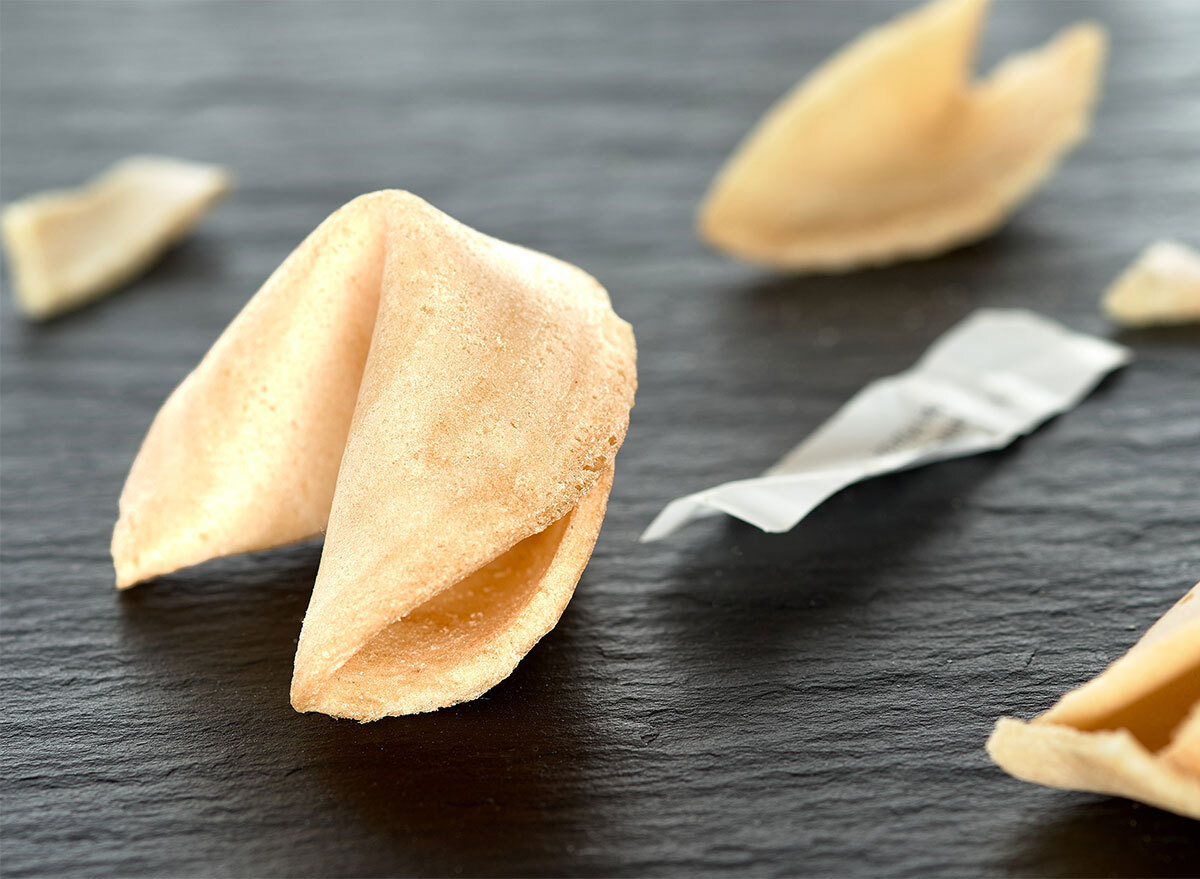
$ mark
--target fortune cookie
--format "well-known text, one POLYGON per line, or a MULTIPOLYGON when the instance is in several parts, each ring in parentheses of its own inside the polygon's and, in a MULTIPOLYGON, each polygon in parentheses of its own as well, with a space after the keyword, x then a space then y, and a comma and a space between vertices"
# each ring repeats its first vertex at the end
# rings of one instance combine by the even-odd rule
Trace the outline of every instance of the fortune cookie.
POLYGON ((981 237, 999 227, 1050 173, 1062 154, 1085 136, 1105 50, 1105 33, 1094 23, 1073 26, 1037 50, 1009 58, 981 83, 969 81, 986 0, 936 0, 860 37, 814 72, 774 106, 742 142, 715 179, 698 212, 698 232, 711 246, 746 260, 793 272, 838 271, 932 255, 981 237))
POLYGON ((1104 311, 1113 320, 1128 327, 1142 327, 1166 324, 1177 324, 1200 321, 1200 253, 1174 241, 1159 241, 1146 248, 1136 261, 1123 272, 1107 291, 1103 300, 1104 311))
POLYGON ((1011 718, 1000 718, 986 746, 990 755, 1005 771, 1020 779, 1055 787, 1123 796, 1200 820, 1200 583, 1190 591, 1121 658, 1095 679, 1063 696, 1050 710, 1028 723, 1011 718))
POLYGON ((284 261, 160 409, 122 491, 112 547, 119 588, 220 556, 291 543, 325 532, 324 549, 297 650, 291 693, 294 708, 361 720, 437 709, 477 697, 505 677, 562 614, 591 552, 600 528, 636 385, 634 337, 596 280, 568 263, 477 233, 405 191, 382 191, 359 197, 330 216, 284 261))
POLYGON ((172 244, 181 239, 232 186, 229 173, 217 166, 166 158, 145 156, 126 159, 79 189, 43 193, 6 206, 2 218, 3 237, 10 261, 17 304, 28 316, 39 319, 50 317, 103 296, 143 272, 172 244))

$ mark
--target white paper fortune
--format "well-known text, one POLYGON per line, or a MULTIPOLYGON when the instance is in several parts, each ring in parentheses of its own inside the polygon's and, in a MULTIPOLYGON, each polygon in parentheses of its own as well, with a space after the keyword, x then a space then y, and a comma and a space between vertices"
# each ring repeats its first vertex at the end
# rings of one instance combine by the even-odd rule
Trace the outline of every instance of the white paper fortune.
POLYGON ((870 383, 815 432, 761 476, 726 483, 670 502, 642 534, 643 543, 663 538, 694 519, 723 511, 770 533, 788 531, 831 495, 851 484, 875 476, 943 460, 1002 448, 1047 420, 1076 406, 1108 372, 1129 362, 1132 353, 1123 346, 1066 329, 1055 322, 1026 310, 980 309, 939 338, 911 370, 870 383))

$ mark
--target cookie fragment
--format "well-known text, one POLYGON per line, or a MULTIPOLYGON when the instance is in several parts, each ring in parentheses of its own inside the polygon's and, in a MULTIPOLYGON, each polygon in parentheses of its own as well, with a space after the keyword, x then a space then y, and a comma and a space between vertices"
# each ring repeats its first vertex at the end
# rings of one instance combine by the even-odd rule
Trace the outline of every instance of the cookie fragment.
POLYGON ((698 233, 714 247, 745 260, 793 272, 838 271, 935 254, 992 233, 1049 176, 1060 157, 1086 134, 1105 52, 1106 33, 1094 23, 1077 23, 1037 50, 1010 57, 980 83, 969 79, 986 0, 936 0, 861 36, 805 79, 768 112, 740 145, 717 176, 699 210, 698 233))
POLYGON ((986 746, 993 760, 1012 776, 1048 786, 1123 796, 1200 820, 1200 583, 1144 634, 1139 642, 1098 677, 1063 696, 1053 708, 1028 723, 1012 718, 1000 718, 986 746))
POLYGON ((1158 241, 1145 249, 1133 264, 1119 276, 1105 294, 1102 305, 1106 314, 1117 323, 1130 327, 1176 324, 1200 321, 1200 253, 1174 241, 1158 241))
POLYGON ((203 215, 232 187, 229 172, 218 166, 160 157, 143 156, 126 159, 80 188, 39 194, 5 206, 2 218, 3 238, 10 262, 17 303, 28 316, 38 319, 51 317, 107 294, 147 269, 169 246, 185 236, 203 215))

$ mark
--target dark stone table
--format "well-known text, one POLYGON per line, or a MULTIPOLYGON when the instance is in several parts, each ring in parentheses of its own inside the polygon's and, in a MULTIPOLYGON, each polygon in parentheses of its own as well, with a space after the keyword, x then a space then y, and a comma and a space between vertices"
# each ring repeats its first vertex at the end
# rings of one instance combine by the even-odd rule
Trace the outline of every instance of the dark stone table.
POLYGON ((1200 232, 1200 3, 1011 3, 996 9, 983 53, 986 64, 1086 14, 1111 26, 1114 57, 1094 136, 1001 235, 938 259, 841 277, 782 280, 709 253, 690 232, 693 208, 720 161, 765 107, 837 45, 901 7, 860 3, 170 4, 5 2, 0 10, 2 198, 81 181, 129 152, 156 152, 230 164, 240 180, 236 193, 147 276, 105 302, 41 327, 26 325, 2 297, 2 871, 5 876, 705 875, 1127 875, 1200 873, 1200 826, 1141 804, 1020 784, 989 763, 982 746, 998 715, 1032 716, 1117 656, 1200 575, 1200 330, 1116 333, 1138 357, 1078 408, 1008 450, 881 479, 842 492, 789 534, 772 536, 716 518, 653 546, 635 538, 668 498, 763 469, 867 382, 909 366, 933 338, 978 306, 1028 306, 1086 332, 1114 334, 1096 309, 1102 288, 1149 240, 1200 232), (606 522, 591 563, 560 625, 487 697, 451 710, 364 725, 293 713, 287 701, 293 651, 320 552, 312 545, 205 565, 118 596, 107 549, 123 476, 156 408, 273 268, 329 212, 364 190, 408 187, 473 227, 574 261, 599 277, 639 336, 641 389, 606 522))

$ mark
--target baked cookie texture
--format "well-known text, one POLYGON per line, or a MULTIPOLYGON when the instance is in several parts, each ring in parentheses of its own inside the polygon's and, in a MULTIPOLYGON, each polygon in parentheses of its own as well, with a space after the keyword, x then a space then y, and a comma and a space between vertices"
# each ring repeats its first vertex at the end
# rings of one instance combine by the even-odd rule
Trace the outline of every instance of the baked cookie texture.
POLYGON ((973 83, 970 72, 988 0, 935 0, 861 36, 811 74, 767 112, 719 171, 700 207, 697 220, 699 235, 715 248, 744 260, 795 273, 840 271, 933 255, 984 236, 998 228, 1050 176, 1063 154, 1085 137, 1098 92, 1107 39, 1099 25, 1083 22, 1068 28, 1042 47, 1007 58, 987 78, 973 83))
POLYGON ((1098 677, 1063 696, 1051 709, 1028 723, 1012 718, 1000 718, 987 744, 987 750, 997 764, 1017 778, 1055 787, 1123 796, 1200 820, 1200 587, 1198 583, 1129 650, 1098 677))
POLYGON ((585 272, 554 258, 482 235, 404 191, 382 191, 358 197, 328 218, 284 261, 164 404, 138 453, 121 496, 111 549, 120 588, 217 557, 288 544, 325 533, 323 554, 296 655, 291 694, 295 708, 362 720, 430 710, 474 698, 501 680, 559 619, 586 564, 601 525, 637 384, 633 330, 613 312, 606 291, 585 272))
POLYGON ((135 156, 118 163, 103 174, 79 188, 37 194, 5 206, 0 224, 12 271, 13 287, 17 304, 28 317, 44 320, 105 296, 149 268, 165 250, 185 236, 232 187, 232 177, 223 167, 157 156, 135 156))

